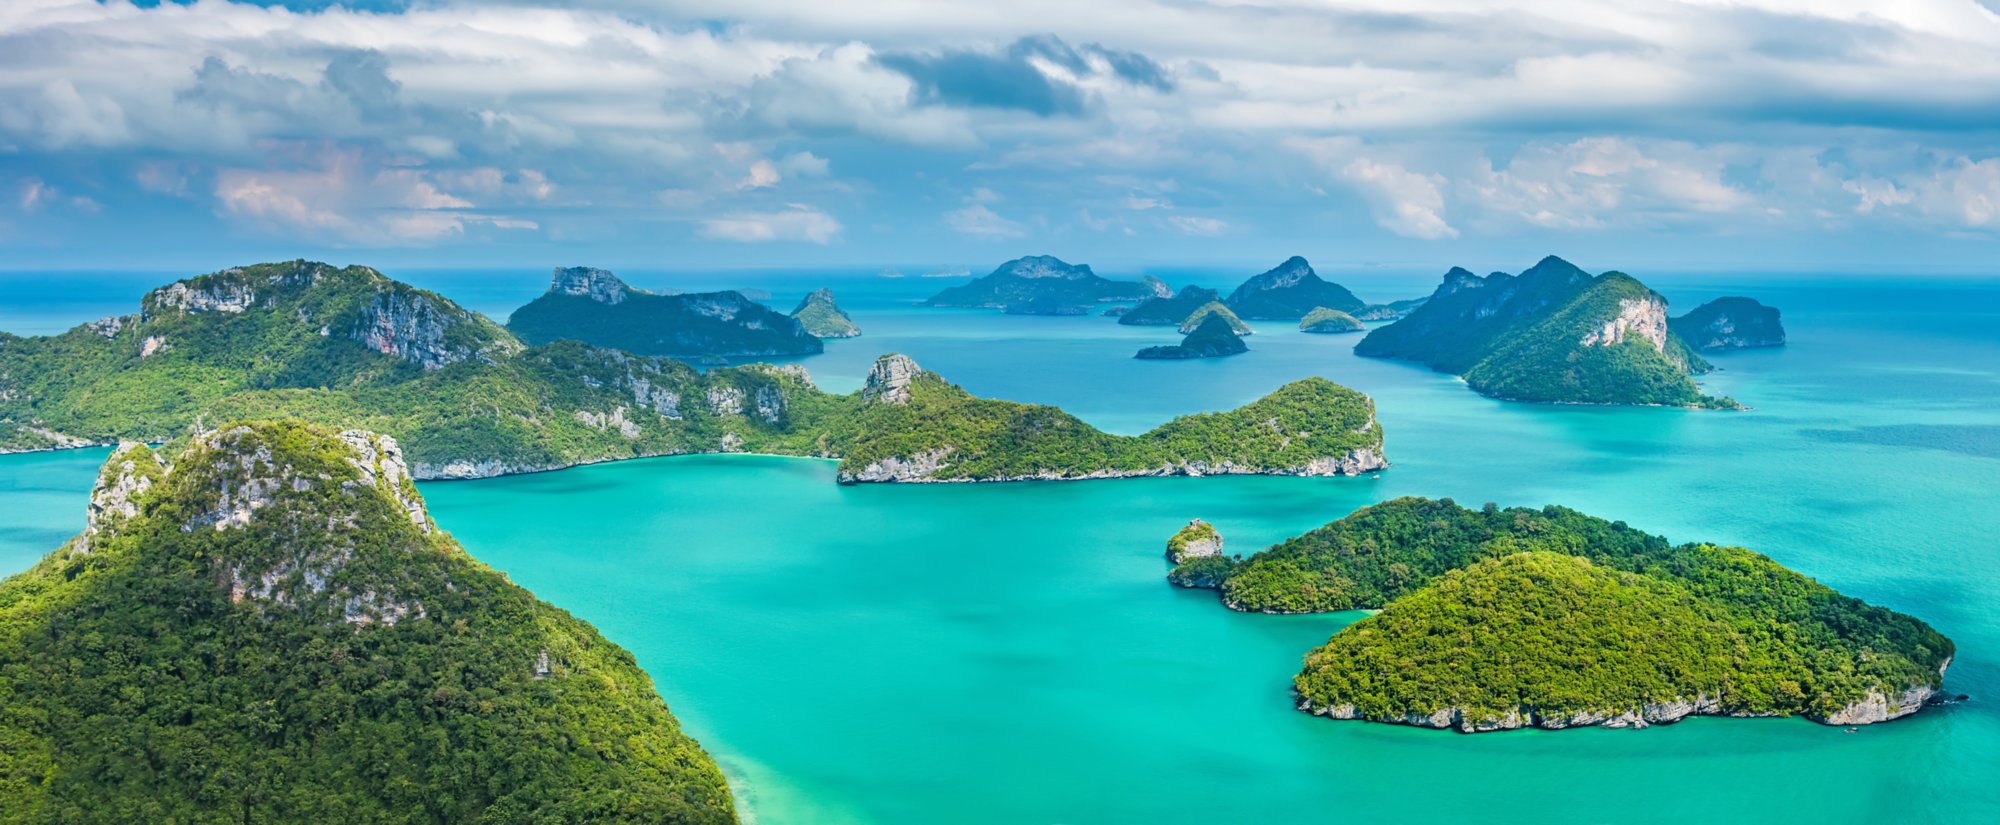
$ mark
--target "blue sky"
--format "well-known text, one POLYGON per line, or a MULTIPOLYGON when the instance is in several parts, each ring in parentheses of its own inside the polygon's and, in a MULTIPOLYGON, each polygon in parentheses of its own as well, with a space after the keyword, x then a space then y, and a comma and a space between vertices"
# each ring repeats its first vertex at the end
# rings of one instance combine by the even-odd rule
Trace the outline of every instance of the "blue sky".
POLYGON ((657 268, 811 264, 986 267, 1014 255, 1046 252, 1103 266, 1265 262, 1303 253, 1321 265, 1511 268, 1553 251, 1594 267, 1991 271, 2000 219, 2000 16, 1978 0, 1510 3, 1469 0, 1094 0, 879 0, 867 3, 762 0, 283 3, 6 0, 0 17, 0 267, 210 269, 251 260, 305 256, 390 266, 590 263, 657 268))

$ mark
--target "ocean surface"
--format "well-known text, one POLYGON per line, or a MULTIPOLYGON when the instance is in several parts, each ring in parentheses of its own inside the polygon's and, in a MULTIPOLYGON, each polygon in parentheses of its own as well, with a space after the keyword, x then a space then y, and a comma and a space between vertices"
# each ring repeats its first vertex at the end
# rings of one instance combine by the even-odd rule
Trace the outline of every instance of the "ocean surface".
MULTIPOLYGON (((1492 402, 1423 367, 1353 357, 1354 336, 1310 336, 1264 321, 1243 357, 1179 363, 1132 361, 1133 350, 1178 336, 1098 318, 1037 318, 912 305, 950 281, 852 271, 744 271, 623 274, 637 286, 764 287, 785 311, 808 289, 829 284, 866 334, 799 361, 828 389, 853 390, 876 354, 897 350, 981 395, 1060 405, 1107 430, 1137 433, 1182 413, 1233 408, 1300 376, 1322 375, 1375 396, 1393 466, 1373 479, 1222 478, 839 487, 830 461, 749 456, 654 458, 510 478, 421 484, 435 518, 477 556, 635 652, 681 720, 722 762, 747 818, 760 823, 1747 822, 2000 822, 2000 279, 1636 273, 1683 311, 1717 295, 1746 294, 1783 308, 1790 347, 1718 355, 1705 387, 1755 407, 1747 412, 1567 407, 1492 402), (1449 496, 1471 506, 1560 503, 1672 537, 1746 545, 1846 593, 1925 618, 1959 645, 1945 688, 1973 699, 1851 734, 1803 720, 1698 719, 1644 730, 1527 731, 1476 736, 1310 717, 1292 709, 1288 686, 1305 653, 1358 614, 1279 617, 1228 612, 1211 594, 1168 587, 1162 543, 1191 516, 1215 522, 1231 551, 1245 554, 1371 503, 1399 495, 1449 496)), ((81 527, 87 490, 105 450, 0 456, 0 574, 24 568, 81 527)), ((135 308, 140 294, 172 273, 0 273, 0 330, 37 335, 135 308)), ((544 289, 547 272, 391 271, 498 318, 544 289)), ((1427 294, 1438 272, 1328 272, 1370 301, 1427 294)), ((1153 273, 1226 288, 1252 271, 1153 273)))

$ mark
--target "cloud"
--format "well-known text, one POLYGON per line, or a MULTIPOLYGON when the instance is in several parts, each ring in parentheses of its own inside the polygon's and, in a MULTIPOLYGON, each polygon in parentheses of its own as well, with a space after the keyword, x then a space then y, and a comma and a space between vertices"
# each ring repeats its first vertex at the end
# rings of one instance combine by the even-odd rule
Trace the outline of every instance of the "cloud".
POLYGON ((1027 228, 1019 223, 1001 216, 983 203, 973 203, 962 208, 945 213, 944 220, 952 228, 959 233, 985 239, 1004 239, 1026 237, 1027 228))
POLYGON ((707 238, 743 243, 790 242, 806 242, 824 245, 839 237, 843 227, 837 220, 817 208, 801 204, 791 204, 779 211, 739 212, 703 221, 699 224, 698 233, 707 238))
POLYGON ((1220 235, 1229 227, 1228 223, 1220 219, 1185 215, 1169 216, 1168 221, 1181 233, 1194 236, 1209 237, 1220 235))
POLYGON ((1682 219, 1693 216, 1733 213, 1752 208, 1758 199, 1723 180, 1729 152, 1677 142, 1640 142, 1602 135, 1564 143, 1536 142, 1519 149, 1504 169, 1494 169, 1488 161, 1465 182, 1471 199, 1489 212, 1546 228, 1595 228, 1636 220, 1682 219))
POLYGON ((1414 173, 1396 164, 1356 158, 1341 169, 1340 176, 1355 186, 1368 202, 1378 224, 1397 234, 1410 237, 1432 239, 1457 237, 1459 232, 1444 219, 1443 179, 1439 176, 1414 173))
POLYGON ((1045 117, 1081 115, 1096 104, 1078 80, 1102 75, 1116 78, 1129 85, 1169 92, 1173 87, 1165 68, 1143 55, 1089 44, 1076 50, 1052 34, 1020 38, 998 52, 946 49, 936 53, 900 52, 879 54, 875 62, 907 77, 914 85, 912 96, 917 104, 1018 110, 1045 117))
MULTIPOLYGON (((215 175, 214 194, 219 215, 267 232, 302 236, 337 245, 420 245, 460 235, 477 226, 520 231, 540 228, 534 221, 472 211, 474 202, 440 189, 433 175, 416 168, 376 168, 357 152, 331 149, 305 155, 305 168, 271 169, 222 169, 215 175)), ((453 181, 470 189, 508 186, 506 175, 456 175, 453 181)), ((536 191, 533 174, 515 180, 527 182, 528 192, 536 191)))

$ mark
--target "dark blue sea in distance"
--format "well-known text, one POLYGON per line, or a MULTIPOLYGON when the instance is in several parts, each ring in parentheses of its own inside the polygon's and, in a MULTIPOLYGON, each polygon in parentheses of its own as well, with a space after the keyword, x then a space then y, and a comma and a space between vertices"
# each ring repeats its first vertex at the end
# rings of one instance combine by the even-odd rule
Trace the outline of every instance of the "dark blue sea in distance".
MULTIPOLYGON (((875 355, 900 351, 980 395, 1060 405, 1108 431, 1139 432, 1179 414, 1236 407, 1300 376, 1325 375, 1377 399, 1392 467, 1374 479, 1214 478, 958 485, 836 486, 831 462, 746 456, 646 459, 512 478, 421 485, 436 518, 476 555, 635 652, 679 717, 724 764, 746 815, 764 823, 1672 822, 2000 822, 2000 359, 2000 279, 1968 277, 1634 272, 1683 311, 1717 295, 1746 294, 1783 309, 1791 346, 1718 355, 1705 387, 1753 406, 1748 412, 1546 406, 1489 401, 1420 366, 1353 357, 1354 336, 1313 336, 1261 321, 1246 356, 1195 362, 1137 362, 1131 353, 1178 336, 1097 317, 1048 318, 916 307, 918 299, 965 278, 884 277, 870 269, 620 272, 637 287, 766 288, 783 311, 816 286, 830 286, 866 334, 798 361, 831 391, 854 390, 875 355), (1567 505, 1671 537, 1746 545, 1844 592, 1925 618, 1959 644, 1946 687, 1973 700, 1851 734, 1801 720, 1700 719, 1643 730, 1531 731, 1477 736, 1318 719, 1291 710, 1288 687, 1304 653, 1357 615, 1281 617, 1230 613, 1208 593, 1172 589, 1164 583, 1163 540, 1192 515, 1217 523, 1233 552, 1247 553, 1387 497, 1448 495, 1468 504, 1567 505)), ((0 573, 21 570, 81 527, 87 490, 103 449, 0 457, 0 573)), ((0 273, 0 330, 39 335, 136 308, 141 293, 185 273, 0 273)), ((547 286, 540 269, 388 272, 500 319, 547 286)), ((1441 270, 1322 270, 1372 302, 1428 294, 1441 270)), ((1227 289, 1261 267, 1148 271, 1166 280, 1227 289)))

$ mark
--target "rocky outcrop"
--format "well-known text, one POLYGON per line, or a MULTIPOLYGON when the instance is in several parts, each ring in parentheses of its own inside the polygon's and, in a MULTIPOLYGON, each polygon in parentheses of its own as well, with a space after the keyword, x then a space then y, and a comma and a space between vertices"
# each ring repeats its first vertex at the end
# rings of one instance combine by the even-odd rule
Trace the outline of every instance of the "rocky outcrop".
POLYGON ((209 312, 242 313, 255 305, 257 296, 254 287, 242 281, 228 278, 220 278, 197 284, 187 281, 177 282, 150 293, 145 300, 148 311, 155 314, 169 309, 187 313, 209 312))
POLYGON ((1194 518, 1168 540, 1166 554, 1171 563, 1180 564, 1193 558, 1222 556, 1224 542, 1223 537, 1212 525, 1198 518, 1194 518))
POLYGON ((870 402, 892 404, 907 404, 911 401, 910 386, 922 369, 911 359, 901 354, 888 354, 878 358, 872 366, 866 378, 862 392, 863 399, 870 402))
POLYGON ((339 439, 353 451, 346 459, 360 474, 358 480, 342 482, 342 489, 351 493, 359 489, 375 488, 386 492, 417 528, 426 533, 433 532, 434 526, 421 499, 416 494, 412 476, 398 442, 393 437, 350 428, 338 434, 339 439))
POLYGON ((1175 360, 1220 357, 1248 352, 1248 348, 1234 330, 1229 320, 1220 314, 1208 314, 1192 332, 1188 333, 1180 344, 1148 347, 1135 354, 1135 358, 1143 360, 1175 360))
POLYGON ((1583 346, 1613 346, 1632 338, 1644 341, 1656 351, 1664 353, 1666 349, 1668 329, 1665 302, 1654 295, 1642 298, 1626 298, 1619 301, 1618 315, 1600 322, 1578 341, 1583 346))
POLYGON ((608 270, 591 267, 567 267, 554 269, 549 291, 555 294, 586 297, 603 304, 615 305, 624 301, 629 294, 636 291, 608 270))
MULTIPOLYGON (((379 290, 361 312, 350 336, 371 350, 419 365, 426 370, 433 370, 486 353, 469 338, 463 343, 453 342, 453 326, 474 322, 466 311, 421 291, 393 287, 379 290)), ((509 340, 497 339, 486 349, 501 352, 516 352, 520 348, 509 340)))
MULTIPOLYGON (((1939 692, 1939 688, 1926 683, 1911 684, 1901 693, 1891 695, 1878 691, 1871 691, 1862 699, 1815 720, 1829 725, 1842 726, 1854 726, 1888 721, 1912 714, 1926 707, 1939 692)), ((1948 658, 1939 669, 1940 682, 1951 662, 1948 658)))
POLYGON ((168 469, 158 455, 142 444, 126 442, 120 444, 101 470, 89 498, 85 528, 75 545, 78 552, 89 553, 91 539, 106 529, 139 514, 138 499, 166 476, 168 469))
POLYGON ((1147 275, 1140 278, 1141 285, 1148 289, 1153 297, 1165 297, 1172 296, 1174 292, 1170 285, 1155 276, 1147 275))
POLYGON ((807 295, 791 313, 792 317, 798 320, 807 332, 819 338, 850 338, 860 336, 861 330, 844 311, 837 306, 831 289, 821 288, 807 295))

